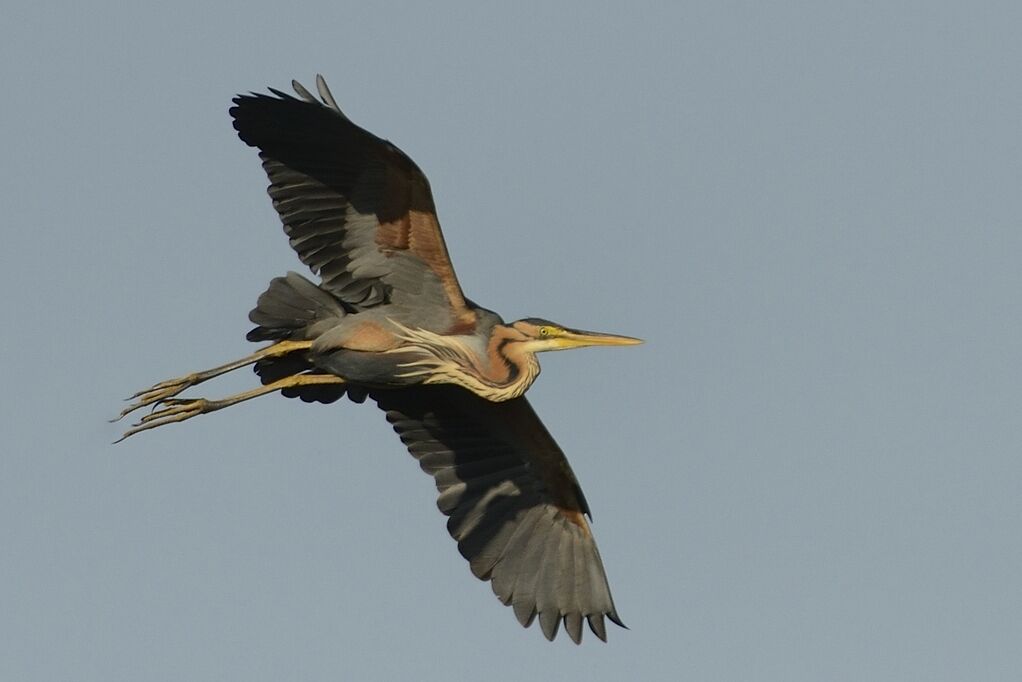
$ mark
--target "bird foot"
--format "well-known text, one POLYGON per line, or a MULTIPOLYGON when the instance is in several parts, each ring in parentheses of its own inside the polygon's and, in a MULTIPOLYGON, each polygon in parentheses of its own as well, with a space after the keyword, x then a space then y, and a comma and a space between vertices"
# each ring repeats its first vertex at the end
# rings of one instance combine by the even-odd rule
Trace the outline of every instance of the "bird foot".
POLYGON ((134 434, 168 424, 183 421, 192 417, 214 411, 226 406, 223 401, 208 400, 203 398, 193 399, 183 399, 167 398, 159 400, 160 408, 144 416, 127 431, 115 443, 122 441, 134 434))
POLYGON ((131 396, 128 400, 138 399, 126 407, 110 422, 116 422, 132 412, 146 406, 161 403, 165 403, 188 388, 202 382, 205 378, 199 373, 191 373, 181 377, 160 382, 147 389, 142 390, 131 396))

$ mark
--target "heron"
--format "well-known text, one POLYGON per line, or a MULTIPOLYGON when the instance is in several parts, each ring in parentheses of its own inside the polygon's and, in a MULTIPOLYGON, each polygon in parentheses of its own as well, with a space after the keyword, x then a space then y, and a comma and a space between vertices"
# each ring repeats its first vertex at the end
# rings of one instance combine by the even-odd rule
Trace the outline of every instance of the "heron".
POLYGON ((229 112, 241 141, 257 149, 270 183, 267 189, 294 251, 319 280, 318 284, 293 271, 272 280, 248 317, 256 326, 247 333, 248 341, 270 343, 249 356, 214 368, 163 381, 133 395, 117 419, 148 406, 150 410, 118 440, 276 392, 308 402, 331 403, 345 396, 354 402, 375 401, 420 466, 436 480, 439 511, 448 516, 447 527, 476 578, 489 581, 495 594, 527 628, 537 619, 546 638, 553 641, 561 625, 576 644, 581 642, 583 620, 600 640, 607 641, 605 618, 622 627, 591 528, 589 506, 567 459, 524 396, 540 372, 537 353, 593 346, 621 346, 642 343, 637 338, 574 329, 537 317, 509 322, 466 298, 455 275, 440 228, 429 182, 418 166, 398 147, 354 124, 341 110, 321 75, 316 78, 318 97, 293 80, 294 96, 275 89, 235 97, 229 112), (253 366, 261 385, 218 400, 180 396, 185 390, 245 366, 253 366))

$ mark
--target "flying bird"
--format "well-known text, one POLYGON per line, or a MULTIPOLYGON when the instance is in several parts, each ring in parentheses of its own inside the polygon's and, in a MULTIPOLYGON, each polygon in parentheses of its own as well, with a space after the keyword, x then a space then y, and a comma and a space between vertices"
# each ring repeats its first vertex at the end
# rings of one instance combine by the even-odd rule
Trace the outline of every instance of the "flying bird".
POLYGON ((600 345, 633 345, 639 339, 573 329, 544 319, 528 318, 510 322, 465 298, 448 256, 427 177, 399 148, 352 123, 338 106, 322 77, 317 75, 318 99, 294 80, 296 97, 271 88, 269 94, 238 95, 229 111, 240 140, 257 149, 270 183, 268 192, 295 252, 319 279, 317 284, 295 272, 273 279, 248 317, 255 325, 246 339, 270 344, 235 362, 158 383, 133 395, 118 419, 146 406, 153 406, 121 439, 274 392, 311 402, 330 403, 346 396, 355 402, 374 400, 422 468, 436 479, 439 509, 449 517, 447 527, 476 577, 490 581, 497 596, 527 628, 537 617, 544 635, 552 641, 562 623, 575 644, 581 641, 583 619, 598 638, 606 641, 605 618, 621 626, 588 520, 589 507, 566 458, 523 395, 540 373, 536 353, 600 345), (262 386, 218 400, 178 397, 185 390, 236 369, 253 364, 262 386))

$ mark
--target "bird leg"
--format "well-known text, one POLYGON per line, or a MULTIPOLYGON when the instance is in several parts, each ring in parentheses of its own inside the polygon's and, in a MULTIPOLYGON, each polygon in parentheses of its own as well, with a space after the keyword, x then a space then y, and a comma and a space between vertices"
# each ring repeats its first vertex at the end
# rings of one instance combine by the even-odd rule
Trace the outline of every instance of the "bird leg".
POLYGON ((155 403, 165 402, 188 388, 239 368, 256 363, 261 359, 280 357, 298 350, 309 350, 313 341, 300 341, 282 340, 262 349, 251 355, 229 363, 203 371, 195 372, 176 378, 160 382, 147 389, 137 392, 128 399, 138 399, 122 410, 118 416, 110 421, 117 421, 133 411, 155 403))
POLYGON ((218 400, 177 398, 167 398, 159 400, 160 408, 145 416, 114 443, 120 442, 134 434, 168 424, 183 421, 198 415, 213 412, 247 400, 283 389, 315 385, 342 384, 347 383, 344 379, 335 375, 325 374, 296 374, 265 385, 218 400))

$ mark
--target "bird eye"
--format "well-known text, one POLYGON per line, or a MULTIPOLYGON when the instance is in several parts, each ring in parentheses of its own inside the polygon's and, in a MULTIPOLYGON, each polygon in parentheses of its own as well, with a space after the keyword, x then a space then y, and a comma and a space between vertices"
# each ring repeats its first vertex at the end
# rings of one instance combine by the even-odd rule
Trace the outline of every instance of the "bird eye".
POLYGON ((550 335, 550 331, 549 327, 543 326, 541 326, 539 331, 541 336, 545 337, 550 335))

